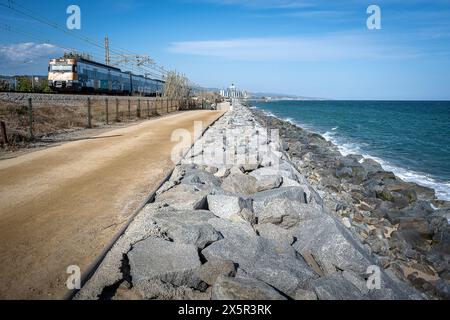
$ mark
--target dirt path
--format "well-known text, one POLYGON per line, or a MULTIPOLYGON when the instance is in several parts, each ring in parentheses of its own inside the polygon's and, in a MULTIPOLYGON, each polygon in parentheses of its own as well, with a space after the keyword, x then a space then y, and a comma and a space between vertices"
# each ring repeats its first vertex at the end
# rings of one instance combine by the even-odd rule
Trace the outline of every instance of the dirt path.
POLYGON ((223 111, 191 111, 144 122, 134 126, 114 130, 86 140, 72 142, 0 162, 0 299, 61 299, 67 291, 65 284, 67 277, 66 270, 69 265, 79 265, 83 272, 100 253, 143 200, 160 182, 174 166, 170 159, 171 148, 177 143, 171 141, 171 133, 178 128, 188 129, 193 135, 194 121, 203 121, 205 128, 221 115, 223 111))

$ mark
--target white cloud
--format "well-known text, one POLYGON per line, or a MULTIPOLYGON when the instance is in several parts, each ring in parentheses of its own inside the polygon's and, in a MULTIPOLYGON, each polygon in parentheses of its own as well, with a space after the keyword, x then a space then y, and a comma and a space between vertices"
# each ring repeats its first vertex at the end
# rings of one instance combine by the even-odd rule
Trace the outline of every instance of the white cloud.
POLYGON ((203 41, 189 41, 172 43, 169 47, 169 51, 175 53, 191 55, 214 57, 236 60, 253 61, 320 61, 366 59, 393 58, 406 58, 415 57, 419 54, 410 48, 394 45, 384 44, 369 37, 353 35, 344 35, 336 34, 331 35, 312 37, 295 37, 261 38, 231 39, 203 41))
POLYGON ((11 63, 28 63, 33 62, 36 60, 47 59, 53 56, 61 54, 63 50, 55 46, 50 44, 43 43, 25 42, 27 43, 10 44, 4 45, 0 45, 0 60, 5 61, 6 64, 11 63))

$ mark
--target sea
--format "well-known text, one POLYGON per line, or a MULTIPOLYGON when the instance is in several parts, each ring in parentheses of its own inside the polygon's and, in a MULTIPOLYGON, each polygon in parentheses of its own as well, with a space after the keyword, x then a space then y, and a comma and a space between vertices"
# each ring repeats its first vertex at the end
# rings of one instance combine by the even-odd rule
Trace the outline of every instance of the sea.
POLYGON ((450 101, 268 101, 251 101, 251 105, 276 117, 293 123, 307 130, 320 134, 325 138, 338 146, 343 155, 356 154, 378 161, 385 170, 393 172, 401 179, 435 189, 438 199, 450 201, 450 101))

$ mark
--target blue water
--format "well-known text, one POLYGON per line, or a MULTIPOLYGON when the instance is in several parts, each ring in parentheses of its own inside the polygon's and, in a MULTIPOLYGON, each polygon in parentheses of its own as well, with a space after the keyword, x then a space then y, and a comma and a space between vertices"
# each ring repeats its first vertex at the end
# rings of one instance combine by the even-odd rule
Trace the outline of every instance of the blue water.
POLYGON ((272 102, 252 102, 253 105, 284 120, 288 120, 304 128, 321 134, 327 139, 335 143, 343 154, 359 154, 379 161, 385 170, 392 171, 398 176, 406 181, 418 183, 435 189, 439 199, 450 200, 450 101, 443 102, 401 101, 390 102, 386 101, 274 101, 272 102))

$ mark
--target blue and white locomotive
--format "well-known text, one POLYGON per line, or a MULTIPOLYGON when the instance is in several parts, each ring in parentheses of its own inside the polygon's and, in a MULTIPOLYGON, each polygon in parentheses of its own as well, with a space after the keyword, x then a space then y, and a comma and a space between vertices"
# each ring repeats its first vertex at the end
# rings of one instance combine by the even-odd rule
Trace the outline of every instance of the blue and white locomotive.
POLYGON ((61 58, 50 60, 48 79, 49 87, 58 92, 78 92, 121 95, 160 96, 162 95, 165 83, 164 81, 153 79, 123 71, 117 68, 82 58, 61 58))

